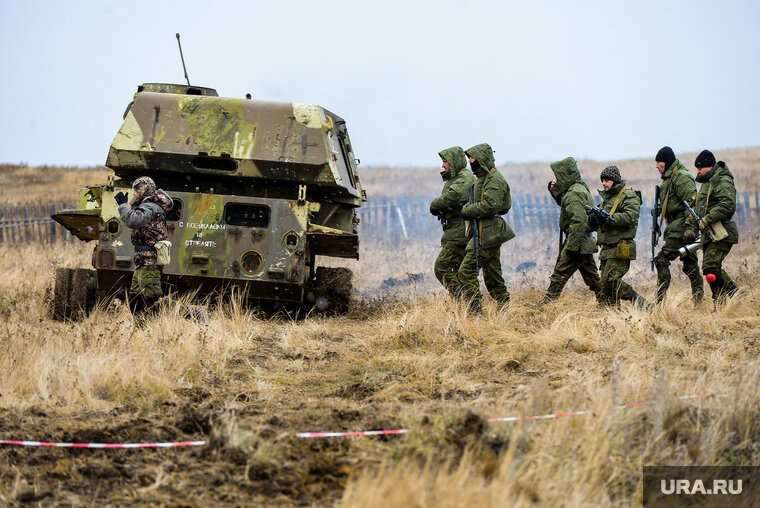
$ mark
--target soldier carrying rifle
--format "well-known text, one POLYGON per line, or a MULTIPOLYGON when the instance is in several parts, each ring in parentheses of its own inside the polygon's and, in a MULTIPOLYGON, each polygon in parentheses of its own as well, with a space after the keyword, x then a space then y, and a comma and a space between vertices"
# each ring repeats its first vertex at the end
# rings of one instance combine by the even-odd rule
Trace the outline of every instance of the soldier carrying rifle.
POLYGON ((442 160, 442 169, 441 174, 444 184, 441 194, 430 203, 430 212, 441 221, 443 232, 441 239, 441 250, 434 264, 434 272, 436 277, 445 288, 453 295, 456 281, 456 274, 465 256, 465 250, 468 240, 465 234, 465 227, 464 220, 461 215, 462 206, 468 202, 468 189, 476 182, 473 174, 467 167, 467 160, 463 150, 459 145, 440 151, 439 155, 442 160))
MULTIPOLYGON (((661 176, 662 182, 659 193, 662 198, 662 204, 658 208, 659 221, 656 228, 660 228, 664 220, 666 226, 663 234, 665 242, 659 253, 654 258, 654 264, 657 270, 658 283, 657 296, 657 303, 663 302, 671 281, 670 265, 679 255, 679 248, 693 240, 694 234, 687 221, 687 212, 683 202, 691 202, 696 194, 696 182, 683 164, 675 156, 674 152, 668 145, 659 150, 655 158, 656 167, 661 176)), ((703 299, 703 284, 699 272, 698 260, 696 254, 690 253, 682 259, 682 271, 690 278, 693 302, 698 303, 703 299)))
POLYGON ((474 186, 474 197, 473 202, 462 207, 462 216, 473 224, 472 233, 477 228, 478 235, 477 242, 474 236, 468 241, 465 257, 460 266, 457 276, 456 291, 458 295, 468 300, 471 311, 477 314, 481 311, 481 294, 478 279, 479 268, 483 269, 484 282, 491 296, 504 307, 509 301, 510 296, 503 279, 500 260, 500 246, 515 237, 515 233, 501 216, 507 214, 511 207, 511 198, 509 186, 505 178, 495 167, 493 152, 489 144, 483 143, 470 148, 465 152, 477 180, 474 186))
POLYGON ((716 162, 715 156, 708 150, 703 150, 694 161, 697 171, 696 181, 702 184, 693 204, 695 214, 700 218, 698 222, 693 216, 689 216, 690 223, 702 231, 700 245, 703 250, 702 271, 709 285, 715 304, 737 293, 738 288, 731 278, 722 267, 722 263, 734 244, 738 243, 738 228, 733 218, 736 208, 736 191, 732 174, 725 162, 721 161, 716 162))
POLYGON ((597 243, 600 248, 599 256, 601 273, 601 284, 600 301, 602 305, 618 306, 621 300, 629 300, 642 307, 648 306, 646 300, 621 278, 629 271, 631 260, 636 260, 636 245, 635 238, 638 226, 641 202, 641 193, 630 188, 622 178, 618 166, 610 165, 601 172, 600 179, 604 189, 599 192, 603 200, 600 207, 602 213, 595 213, 593 207, 588 218, 589 225, 597 231, 597 243))

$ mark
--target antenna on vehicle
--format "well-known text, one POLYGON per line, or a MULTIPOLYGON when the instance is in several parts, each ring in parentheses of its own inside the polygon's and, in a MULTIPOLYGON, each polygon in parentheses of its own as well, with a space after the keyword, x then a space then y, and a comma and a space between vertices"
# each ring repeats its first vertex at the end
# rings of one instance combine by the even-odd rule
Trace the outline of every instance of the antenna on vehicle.
POLYGON ((180 39, 180 34, 176 32, 176 36, 178 43, 179 49, 183 67, 184 73, 184 75, 187 81, 188 86, 190 86, 190 82, 188 76, 185 64, 181 46, 180 39))

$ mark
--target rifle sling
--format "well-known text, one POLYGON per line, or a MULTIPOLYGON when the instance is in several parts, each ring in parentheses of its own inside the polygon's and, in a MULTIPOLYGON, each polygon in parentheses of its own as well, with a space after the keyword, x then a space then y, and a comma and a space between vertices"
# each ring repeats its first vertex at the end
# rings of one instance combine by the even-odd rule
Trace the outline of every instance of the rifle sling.
POLYGON ((624 191, 628 188, 625 185, 621 190, 617 196, 615 201, 609 213, 610 213, 611 218, 613 216, 619 203, 624 191))
MULTIPOLYGON (((485 187, 489 177, 496 171, 496 168, 491 168, 488 174, 485 178, 481 190, 481 195, 480 202, 483 202, 485 187)), ((478 220, 478 225, 479 241, 482 241, 482 220, 478 220)))
POLYGON ((660 229, 664 221, 665 213, 670 192, 671 191, 674 178, 678 168, 674 168, 673 172, 669 180, 668 190, 666 193, 665 199, 663 203, 662 211, 660 219, 658 226, 658 229, 660 229))

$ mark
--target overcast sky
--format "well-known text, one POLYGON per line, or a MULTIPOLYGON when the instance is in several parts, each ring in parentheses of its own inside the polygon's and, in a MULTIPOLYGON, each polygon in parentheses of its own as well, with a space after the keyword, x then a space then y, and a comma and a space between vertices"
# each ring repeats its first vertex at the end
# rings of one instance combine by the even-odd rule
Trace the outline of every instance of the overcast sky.
POLYGON ((441 163, 436 152, 451 145, 492 144, 498 163, 558 159, 569 155, 596 160, 652 156, 666 143, 679 152, 759 145, 760 137, 760 2, 746 1, 394 1, 114 1, 82 1, 0 0, 0 162, 39 164, 102 165, 128 103, 140 82, 185 82, 174 33, 180 32, 191 84, 216 88, 221 96, 243 97, 249 91, 258 99, 319 104, 345 118, 361 166, 435 166, 441 163))

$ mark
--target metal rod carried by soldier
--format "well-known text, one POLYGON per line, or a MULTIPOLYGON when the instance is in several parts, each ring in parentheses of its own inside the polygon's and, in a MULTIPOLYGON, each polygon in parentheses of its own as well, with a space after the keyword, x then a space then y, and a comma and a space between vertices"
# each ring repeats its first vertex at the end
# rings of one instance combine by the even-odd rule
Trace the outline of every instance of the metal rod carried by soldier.
POLYGON ((481 311, 481 295, 478 277, 478 269, 482 268, 485 285, 491 297, 503 306, 509 303, 510 296, 503 278, 500 259, 500 249, 502 244, 514 238, 515 234, 502 216, 507 214, 511 208, 511 198, 509 185, 504 177, 495 167, 493 152, 489 144, 483 143, 474 146, 465 151, 473 172, 477 179, 473 189, 473 202, 462 206, 462 218, 471 221, 471 232, 477 231, 477 243, 474 233, 467 244, 465 256, 458 270, 455 288, 456 294, 468 301, 472 312, 477 313, 481 311))
MULTIPOLYGON (((671 282, 670 267, 671 262, 680 257, 679 250, 682 246, 693 242, 695 238, 694 228, 687 221, 688 213, 683 203, 684 201, 691 202, 696 194, 696 185, 695 180, 684 165, 676 157, 670 146, 664 146, 657 153, 655 158, 656 166, 662 180, 659 191, 662 203, 655 206, 659 217, 656 227, 660 230, 664 222, 666 226, 662 233, 664 244, 654 259, 654 264, 657 271, 657 303, 663 302, 671 282)), ((698 260, 695 253, 690 253, 682 259, 682 270, 690 280, 693 302, 698 303, 703 299, 703 284, 699 272, 698 260)), ((658 238, 653 237, 653 246, 658 238)))
POLYGON ((722 267, 722 263, 734 244, 738 243, 738 229, 733 217, 736 210, 736 191, 733 175, 725 162, 716 160, 712 152, 704 149, 695 160, 697 171, 696 181, 701 184, 699 191, 694 199, 693 210, 700 219, 689 216, 690 222, 702 232, 701 239, 699 243, 703 251, 702 272, 711 290, 714 302, 718 303, 738 292, 738 287, 722 267))
POLYGON ((553 162, 549 165, 556 178, 548 184, 548 189, 552 197, 560 207, 559 228, 559 249, 557 261, 550 279, 550 284, 544 297, 537 305, 543 305, 558 298, 567 282, 576 271, 580 272, 583 280, 599 301, 601 287, 599 273, 593 255, 598 249, 593 233, 594 229, 589 224, 585 206, 594 207, 594 201, 588 187, 582 179, 575 160, 572 156, 562 160, 553 162))
POLYGON ((445 288, 454 296, 457 272, 465 256, 468 239, 465 233, 465 222, 461 214, 462 206, 469 201, 468 191, 475 184, 475 178, 473 174, 467 167, 467 160, 463 149, 457 145, 439 152, 442 162, 443 169, 440 173, 444 183, 441 194, 430 203, 430 212, 440 220, 443 232, 441 239, 441 250, 434 264, 434 272, 436 277, 445 288))
POLYGON ((597 212, 592 208, 588 216, 589 225, 597 231, 597 243, 600 249, 599 254, 601 278, 600 304, 611 306, 619 306, 621 300, 631 301, 640 306, 644 307, 648 305, 645 299, 622 279, 630 268, 631 261, 636 259, 636 244, 635 240, 642 201, 640 192, 630 188, 622 177, 618 166, 610 165, 601 172, 600 179, 604 189, 599 191, 602 201, 597 212))

